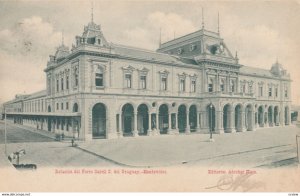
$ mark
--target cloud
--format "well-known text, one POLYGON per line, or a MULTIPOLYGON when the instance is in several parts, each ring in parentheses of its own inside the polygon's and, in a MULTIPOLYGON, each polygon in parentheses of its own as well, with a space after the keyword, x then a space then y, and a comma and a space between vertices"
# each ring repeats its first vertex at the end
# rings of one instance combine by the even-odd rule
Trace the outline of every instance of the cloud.
POLYGON ((196 30, 196 28, 193 23, 189 20, 178 14, 172 13, 157 12, 153 12, 148 15, 145 21, 141 26, 130 29, 125 30, 121 36, 119 41, 123 42, 125 44, 143 48, 155 50, 158 46, 159 41, 160 27, 162 31, 162 42, 165 42, 174 38, 174 32, 176 35, 176 37, 181 36, 185 34, 190 33, 196 30))
MULTIPOLYGON (((1 44, 0 49, 0 84, 3 88, 2 96, 0 102, 10 99, 16 94, 26 91, 26 93, 37 91, 45 88, 45 82, 43 70, 46 66, 49 54, 54 53, 56 48, 61 42, 61 32, 54 30, 53 25, 44 21, 41 17, 35 16, 22 19, 10 29, 5 29, 0 31, 0 40, 1 44), (30 91, 26 90, 30 88, 30 91)), ((71 42, 67 36, 67 42, 71 42)))

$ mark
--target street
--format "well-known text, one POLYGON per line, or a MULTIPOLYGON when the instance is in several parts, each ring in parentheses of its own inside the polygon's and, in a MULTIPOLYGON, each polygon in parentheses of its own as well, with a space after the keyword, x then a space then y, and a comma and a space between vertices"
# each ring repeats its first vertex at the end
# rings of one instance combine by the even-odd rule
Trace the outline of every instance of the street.
MULTIPOLYGON (((71 142, 58 142, 53 139, 28 130, 17 127, 13 125, 7 125, 7 148, 8 154, 18 151, 25 148, 26 154, 20 158, 20 164, 36 164, 38 168, 45 167, 69 167, 84 166, 89 167, 118 166, 115 164, 107 161, 103 159, 98 157, 82 151, 71 146, 71 142)), ((0 148, 4 153, 4 124, 0 122, 0 148)))
MULTIPOLYGON (((287 127, 265 128, 250 132, 227 134, 213 134, 215 142, 207 142, 209 135, 205 134, 176 135, 156 136, 151 137, 145 136, 106 140, 101 139, 84 142, 78 142, 78 147, 71 147, 70 141, 64 141, 58 142, 51 138, 41 135, 34 130, 28 130, 12 125, 7 125, 7 143, 8 154, 22 149, 26 149, 26 155, 21 157, 20 163, 29 163, 36 164, 38 168, 45 167, 104 167, 111 166, 148 167, 158 167, 181 166, 181 167, 208 166, 213 168, 230 167, 266 168, 289 167, 297 166, 295 136, 300 129, 294 126, 287 127)), ((1 152, 4 148, 4 124, 0 122, 0 133, 1 138, 0 142, 1 152)))

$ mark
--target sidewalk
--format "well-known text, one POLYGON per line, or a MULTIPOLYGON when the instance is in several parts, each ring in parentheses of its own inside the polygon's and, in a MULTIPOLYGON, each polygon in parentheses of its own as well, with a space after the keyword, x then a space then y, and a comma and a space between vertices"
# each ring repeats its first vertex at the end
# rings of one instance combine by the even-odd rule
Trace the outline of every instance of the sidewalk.
MULTIPOLYGON (((206 134, 176 135, 146 136, 142 136, 135 138, 131 137, 119 139, 105 140, 95 140, 83 143, 77 147, 80 148, 95 155, 106 158, 124 165, 138 167, 172 166, 189 162, 193 162, 210 159, 218 157, 247 153, 272 149, 275 148, 288 148, 294 151, 295 143, 295 136, 300 130, 294 126, 285 127, 265 128, 252 132, 234 133, 230 134, 212 135, 216 142, 207 142, 210 135, 206 134)), ((288 156, 295 156, 295 152, 291 152, 288 156)), ((283 157, 287 159, 292 157, 283 157)))

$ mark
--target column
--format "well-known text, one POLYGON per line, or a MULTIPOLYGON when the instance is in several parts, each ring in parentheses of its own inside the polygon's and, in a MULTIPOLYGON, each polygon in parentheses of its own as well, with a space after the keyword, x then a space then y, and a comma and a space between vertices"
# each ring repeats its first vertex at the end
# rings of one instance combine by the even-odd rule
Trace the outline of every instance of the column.
POLYGON ((270 122, 271 125, 269 126, 273 127, 274 125, 274 108, 272 108, 271 115, 271 124, 270 122))
POLYGON ((171 131, 175 134, 179 134, 178 126, 178 122, 177 113, 173 113, 175 124, 175 128, 171 131))
POLYGON ((151 114, 152 113, 148 112, 148 126, 147 135, 149 136, 150 135, 152 131, 151 126, 151 114))
POLYGON ((118 137, 123 137, 123 131, 122 118, 122 113, 119 114, 119 120, 118 118, 119 122, 119 127, 118 134, 117 132, 118 137))
POLYGON ((256 126, 255 119, 255 111, 251 110, 251 118, 250 131, 255 131, 256 126))
POLYGON ((187 107, 186 116, 186 127, 185 132, 186 134, 190 134, 190 127, 189 114, 189 110, 187 107))
POLYGON ((167 134, 170 134, 172 130, 171 127, 171 112, 169 112, 168 117, 168 127, 167 134))
POLYGON ((235 123, 235 113, 232 107, 231 109, 230 107, 229 112, 229 123, 228 132, 234 133, 235 131, 236 133, 235 127, 234 129, 235 123))
POLYGON ((197 111, 197 119, 196 130, 197 134, 198 132, 199 134, 201 129, 200 128, 200 119, 201 121, 200 117, 200 113, 201 112, 197 111))
POLYGON ((160 134, 159 125, 159 113, 156 113, 155 118, 156 119, 155 126, 156 134, 160 135, 158 134, 160 134))
POLYGON ((241 111, 240 113, 241 117, 241 130, 239 131, 243 132, 246 131, 245 120, 245 111, 241 111))
POLYGON ((265 112, 264 115, 264 123, 265 121, 265 117, 266 119, 265 127, 269 127, 269 121, 268 116, 268 112, 265 112))
POLYGON ((201 111, 200 115, 201 123, 202 124, 200 124, 203 131, 203 133, 209 133, 210 130, 209 129, 208 125, 207 112, 205 111, 201 111))
POLYGON ((137 124, 138 120, 137 118, 138 118, 137 112, 135 110, 134 115, 134 125, 133 136, 136 137, 138 136, 137 124))
POLYGON ((221 121, 222 117, 220 117, 224 114, 223 113, 222 111, 216 111, 215 118, 216 123, 215 127, 216 125, 215 132, 216 133, 224 133, 224 130, 221 129, 221 121))

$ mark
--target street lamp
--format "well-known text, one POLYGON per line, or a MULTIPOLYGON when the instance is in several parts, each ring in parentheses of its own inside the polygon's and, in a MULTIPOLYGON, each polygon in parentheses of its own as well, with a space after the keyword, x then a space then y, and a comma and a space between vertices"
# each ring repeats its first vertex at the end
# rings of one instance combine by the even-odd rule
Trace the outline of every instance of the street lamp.
POLYGON ((213 110, 213 105, 210 101, 209 109, 210 107, 210 137, 209 141, 212 142, 214 142, 214 139, 212 138, 213 124, 213 120, 212 116, 213 118, 213 113, 212 108, 213 110))

